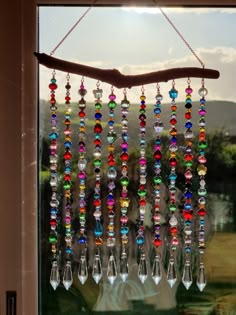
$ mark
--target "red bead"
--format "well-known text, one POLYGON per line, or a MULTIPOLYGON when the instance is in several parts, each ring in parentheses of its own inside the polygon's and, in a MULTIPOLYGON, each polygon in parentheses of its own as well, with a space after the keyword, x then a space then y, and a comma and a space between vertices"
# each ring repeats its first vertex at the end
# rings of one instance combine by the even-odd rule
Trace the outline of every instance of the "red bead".
POLYGON ((56 90, 57 88, 57 84, 55 83, 51 83, 50 82, 49 87, 51 90, 56 90))
POLYGON ((80 118, 84 118, 86 114, 85 113, 84 111, 80 111, 78 114, 78 115, 80 118))
POLYGON ((101 145, 101 140, 99 139, 95 139, 94 142, 95 145, 101 145))
POLYGON ((109 154, 108 156, 108 160, 113 160, 114 159, 114 155, 113 154, 109 154))
POLYGON ((174 158, 170 158, 169 161, 170 166, 175 167, 177 164, 177 160, 174 158))
POLYGON ((192 161, 193 159, 193 155, 191 154, 185 154, 184 157, 185 161, 192 161))
POLYGON ((187 119, 191 119, 191 113, 190 112, 186 112, 185 115, 186 120, 187 119))
POLYGON ((64 180, 69 181, 71 180, 71 175, 69 174, 65 174, 64 176, 64 180))
POLYGON ((146 126, 146 122, 145 121, 141 121, 140 123, 140 127, 145 127, 146 126))
POLYGON ((176 226, 172 227, 170 229, 171 234, 176 234, 178 230, 176 226))
POLYGON ((94 206, 96 206, 96 207, 101 205, 101 200, 99 199, 95 199, 94 202, 94 206))
POLYGON ((72 154, 68 151, 66 152, 65 152, 63 156, 64 158, 64 159, 68 160, 72 158, 72 154))
POLYGON ((199 216, 205 216, 206 214, 206 210, 203 208, 199 210, 198 213, 199 216))
POLYGON ((116 164, 115 160, 109 160, 108 163, 109 166, 114 166, 116 164))
POLYGON ((175 125, 177 122, 178 121, 174 118, 172 118, 171 120, 170 118, 170 123, 171 125, 175 125))
POLYGON ((128 161, 129 157, 128 153, 124 152, 120 155, 121 160, 124 161, 128 161))
POLYGON ((153 245, 157 247, 162 245, 162 240, 160 239, 154 239, 153 241, 153 245))
POLYGON ((162 157, 162 155, 160 151, 159 150, 155 151, 154 156, 154 157, 156 160, 160 160, 162 157))
POLYGON ((144 104, 143 104, 139 107, 142 109, 146 109, 146 105, 144 104))
POLYGON ((141 199, 139 202, 140 207, 141 206, 145 206, 146 204, 146 200, 145 199, 141 199))
POLYGON ((97 133, 101 133, 102 131, 102 125, 100 124, 95 124, 94 128, 94 132, 97 133))
POLYGON ((51 227, 52 226, 56 226, 57 224, 56 220, 55 219, 51 219, 50 222, 51 227))
POLYGON ((185 220, 191 220, 193 216, 193 211, 192 210, 190 211, 183 211, 183 213, 182 214, 185 220))
POLYGON ((50 102, 53 106, 56 102, 55 98, 51 98, 50 102))

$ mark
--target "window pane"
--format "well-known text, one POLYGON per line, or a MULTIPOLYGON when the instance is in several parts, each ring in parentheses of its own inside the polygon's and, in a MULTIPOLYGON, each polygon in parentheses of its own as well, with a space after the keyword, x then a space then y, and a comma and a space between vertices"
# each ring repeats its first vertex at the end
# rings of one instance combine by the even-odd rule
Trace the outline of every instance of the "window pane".
MULTIPOLYGON (((158 146, 153 126, 157 118, 155 110, 157 87, 155 83, 144 86, 146 112, 140 112, 141 86, 126 90, 130 102, 129 116, 121 112, 121 103, 125 91, 114 88, 117 104, 113 125, 118 138, 114 146, 117 172, 116 186, 114 190, 116 213, 115 224, 117 267, 119 272, 120 234, 120 198, 122 189, 120 156, 122 151, 122 124, 127 126, 129 159, 127 163, 129 183, 127 187, 130 204, 128 212, 129 244, 129 275, 125 283, 119 275, 112 286, 106 276, 109 252, 104 244, 102 252, 103 278, 97 286, 92 276, 92 268, 94 260, 94 228, 98 236, 101 226, 95 227, 94 212, 95 185, 94 144, 95 105, 93 91, 97 86, 97 81, 84 77, 83 83, 87 91, 86 96, 85 143, 81 144, 78 154, 79 141, 83 127, 78 116, 81 84, 82 77, 70 74, 70 100, 71 113, 67 118, 65 101, 67 74, 56 70, 55 76, 58 87, 55 91, 56 113, 51 112, 49 99, 54 99, 48 86, 53 75, 50 69, 40 66, 39 135, 39 276, 40 315, 78 314, 88 312, 113 312, 171 314, 236 314, 236 269, 235 265, 236 227, 235 195, 236 183, 236 131, 234 119, 236 113, 234 79, 236 60, 236 40, 231 31, 236 28, 236 11, 232 8, 196 8, 173 8, 164 10, 177 28, 208 68, 220 70, 221 75, 219 80, 205 80, 205 85, 208 90, 206 109, 206 137, 208 146, 204 153, 207 159, 206 187, 208 191, 205 222, 206 250, 204 256, 207 284, 203 292, 199 291, 196 284, 198 260, 199 221, 197 217, 199 178, 197 174, 197 158, 194 157, 192 188, 194 192, 192 200, 194 211, 191 227, 193 231, 191 240, 193 275, 193 283, 187 291, 181 281, 183 274, 185 239, 183 232, 185 225, 183 217, 186 187, 186 165, 183 156, 186 152, 186 141, 183 136, 186 131, 185 111, 187 78, 175 80, 175 87, 178 91, 177 105, 178 159, 176 193, 178 228, 177 238, 179 243, 175 261, 177 281, 172 289, 166 279, 170 243, 168 222, 170 215, 168 208, 169 200, 169 156, 170 134, 170 116, 175 119, 175 113, 171 112, 169 92, 173 82, 160 83, 160 91, 163 96, 161 114, 164 130, 161 134, 162 162, 161 166, 162 182, 160 190, 161 196, 161 236, 163 243, 160 251, 163 265, 161 282, 156 286, 152 278, 149 263, 153 261, 152 250, 153 226, 152 216, 153 204, 154 153, 158 146), (73 240, 73 283, 69 290, 65 289, 62 283, 63 270, 65 263, 65 202, 63 198, 65 181, 64 134, 66 119, 70 119, 72 134, 71 191, 73 197, 71 229, 73 240), (145 230, 145 251, 148 264, 148 277, 143 285, 138 277, 136 234, 140 197, 137 192, 140 187, 140 144, 141 138, 140 123, 146 120, 146 131, 145 158, 147 162, 147 180, 145 188, 147 192, 144 226, 145 230), (77 277, 81 251, 78 242, 83 216, 78 210, 81 199, 79 193, 83 184, 77 177, 78 169, 78 158, 85 146, 87 163, 85 187, 86 195, 86 233, 88 237, 88 278, 83 286, 77 277), (60 283, 55 291, 50 284, 52 257, 51 251, 54 240, 49 241, 51 218, 51 226, 56 225, 58 238, 56 252, 60 275, 60 283), (58 157, 55 179, 58 184, 57 198, 59 202, 58 212, 50 215, 52 192, 49 150, 55 150, 58 157), (58 133, 57 148, 48 149, 52 142, 53 122, 58 133), (145 114, 146 118, 140 118, 140 114, 145 114)), ((138 74, 172 68, 201 66, 162 14, 154 8, 118 8, 94 7, 55 53, 55 57, 74 62, 105 69, 118 69, 125 74, 138 74)), ((39 40, 40 52, 50 53, 68 31, 85 11, 85 7, 39 7, 39 40)), ((102 128, 101 194, 103 225, 103 240, 106 244, 108 222, 107 201, 109 194, 107 174, 109 149, 107 135, 113 124, 107 105, 112 87, 101 81, 99 88, 103 89, 101 114, 102 128)), ((192 128, 194 136, 193 149, 199 144, 199 98, 198 91, 201 86, 201 79, 191 78, 192 96, 192 128)))

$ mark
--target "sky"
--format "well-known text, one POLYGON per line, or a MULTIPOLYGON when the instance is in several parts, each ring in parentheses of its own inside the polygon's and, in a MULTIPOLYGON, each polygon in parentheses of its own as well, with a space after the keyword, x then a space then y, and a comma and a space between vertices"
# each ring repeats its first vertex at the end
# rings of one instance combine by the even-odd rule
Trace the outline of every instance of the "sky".
MULTIPOLYGON (((98 7, 92 9, 56 51, 53 56, 60 59, 106 69, 116 68, 124 74, 138 74, 178 67, 202 67, 175 31, 160 12, 158 8, 110 8, 98 7)), ((179 31, 208 68, 220 70, 220 79, 214 80, 206 80, 205 84, 208 90, 208 100, 222 100, 235 101, 236 97, 236 37, 234 33, 236 26, 236 9, 232 8, 197 9, 185 8, 163 8, 163 9, 179 31)), ((46 7, 39 8, 39 51, 48 54, 52 51, 68 31, 88 8, 82 7, 46 7)), ((50 80, 52 70, 40 65, 40 99, 49 99, 49 93, 48 84, 50 80)), ((63 102, 65 89, 66 73, 57 71, 58 85, 63 88, 57 90, 57 102, 63 102)), ((77 92, 79 87, 81 78, 75 75, 71 75, 71 91, 72 101, 78 101, 79 97, 77 92)), ((89 102, 93 100, 92 90, 96 87, 96 81, 85 78, 85 85, 88 91, 86 98, 89 102)), ((139 96, 141 92, 141 87, 135 87, 127 91, 130 102, 139 102, 139 96)), ((152 102, 156 94, 156 84, 145 85, 145 92, 147 96, 147 102, 152 102)), ((184 100, 186 83, 187 79, 177 79, 176 88, 179 92, 179 98, 184 100)), ((168 92, 171 87, 171 80, 167 83, 160 83, 161 91, 164 97, 163 101, 168 102, 168 92)), ((201 79, 192 78, 191 82, 194 92, 193 99, 199 99, 197 92, 201 84, 201 79)), ((110 86, 101 82, 101 87, 104 91, 103 99, 105 102, 110 92, 110 86)), ((121 99, 123 91, 115 88, 115 94, 121 99)))

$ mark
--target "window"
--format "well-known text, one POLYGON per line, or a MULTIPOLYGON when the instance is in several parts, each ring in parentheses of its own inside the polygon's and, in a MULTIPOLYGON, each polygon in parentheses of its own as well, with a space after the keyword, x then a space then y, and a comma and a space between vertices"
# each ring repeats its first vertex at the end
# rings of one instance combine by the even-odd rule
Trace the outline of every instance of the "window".
MULTIPOLYGON (((203 293, 198 292, 194 283, 187 292, 180 282, 172 290, 164 280, 156 287, 149 278, 145 286, 132 278, 127 284, 109 286, 105 281, 98 287, 90 277, 83 287, 75 277, 73 286, 68 292, 61 286, 54 292, 49 285, 50 262, 48 255, 47 235, 48 231, 48 188, 47 157, 48 145, 46 140, 49 132, 48 120, 50 116, 47 104, 49 92, 47 83, 50 79, 51 71, 40 66, 40 105, 39 109, 40 151, 40 222, 40 253, 41 257, 39 266, 40 276, 39 282, 40 314, 44 315, 55 314, 76 314, 81 312, 100 311, 106 312, 123 311, 134 313, 141 309, 145 312, 153 312, 167 314, 191 313, 222 314, 236 312, 235 293, 235 282, 236 270, 234 266, 235 256, 233 249, 236 245, 235 184, 235 169, 236 159, 235 152, 234 97, 235 99, 233 73, 235 72, 236 42, 230 32, 234 28, 236 11, 232 9, 207 8, 166 10, 171 18, 209 68, 219 69, 222 77, 216 81, 207 80, 207 87, 209 91, 207 121, 209 137, 208 165, 209 215, 210 224, 208 236, 206 259, 208 283, 203 293)), ((150 9, 131 9, 101 7, 92 9, 85 19, 64 43, 55 55, 60 59, 77 60, 81 63, 107 68, 119 68, 128 74, 158 70, 164 66, 168 68, 186 66, 197 62, 162 16, 151 13, 150 9)), ((40 51, 48 53, 85 9, 78 7, 39 7, 39 29, 40 51)), ((71 75, 71 84, 76 93, 72 92, 72 103, 78 102, 79 97, 77 93, 81 78, 71 75)), ((145 91, 148 96, 147 103, 152 106, 157 88, 153 85, 145 86, 145 91)), ((88 93, 86 97, 87 102, 93 102, 92 91, 96 82, 85 78, 85 82, 88 93)), ((135 88, 128 91, 128 96, 133 106, 138 103, 140 88, 135 88)), ((67 75, 57 72, 58 85, 64 86, 67 75)), ((109 93, 109 87, 102 83, 102 87, 104 91, 103 104, 106 105, 106 97, 109 93)), ((64 89, 57 93, 57 102, 63 104, 64 99, 64 89)), ((183 90, 187 82, 177 80, 178 91, 183 90)), ((131 139, 131 150, 138 146, 134 135, 131 139)), ((169 86, 163 84, 163 94, 167 95, 169 86)), ((199 80, 193 80, 194 90, 198 89, 199 80)), ((122 96, 122 91, 115 90, 120 100, 122 96)), ((182 92, 180 102, 184 102, 184 92, 182 92)), ((76 117, 77 106, 73 110, 76 117)), ((93 119, 93 112, 88 120, 93 119)), ((136 125, 133 121, 131 129, 136 125)), ((168 126, 168 119, 164 125, 168 126)), ((168 103, 167 96, 164 102, 168 103)))

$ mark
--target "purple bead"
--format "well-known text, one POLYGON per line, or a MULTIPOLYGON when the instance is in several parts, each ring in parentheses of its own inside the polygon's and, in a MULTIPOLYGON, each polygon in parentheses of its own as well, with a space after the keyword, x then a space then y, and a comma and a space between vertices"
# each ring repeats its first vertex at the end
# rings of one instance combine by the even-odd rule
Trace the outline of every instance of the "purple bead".
POLYGON ((142 165, 146 165, 146 159, 144 158, 140 158, 139 160, 139 164, 142 165))
POLYGON ((115 189, 115 184, 112 180, 108 185, 109 190, 111 190, 115 189))
POLYGON ((124 142, 121 144, 122 149, 127 149, 128 147, 128 143, 124 142))
POLYGON ((185 92, 188 94, 191 94, 193 91, 191 87, 187 87, 189 88, 186 88, 185 92))
POLYGON ((86 175, 85 172, 79 172, 78 174, 78 178, 81 179, 85 179, 86 175))

